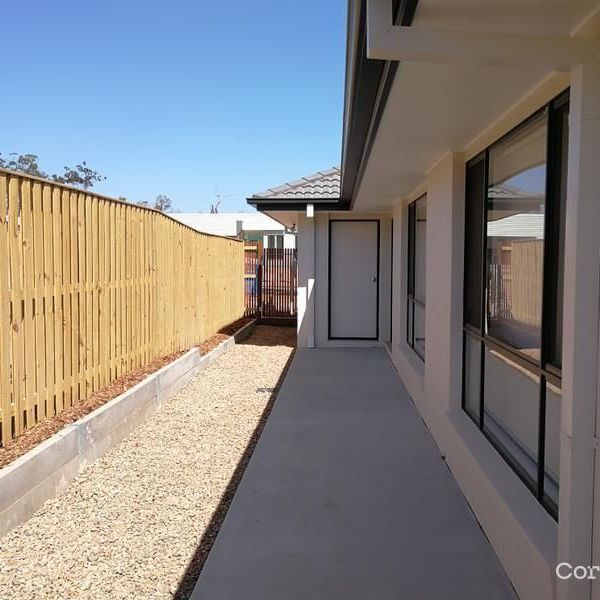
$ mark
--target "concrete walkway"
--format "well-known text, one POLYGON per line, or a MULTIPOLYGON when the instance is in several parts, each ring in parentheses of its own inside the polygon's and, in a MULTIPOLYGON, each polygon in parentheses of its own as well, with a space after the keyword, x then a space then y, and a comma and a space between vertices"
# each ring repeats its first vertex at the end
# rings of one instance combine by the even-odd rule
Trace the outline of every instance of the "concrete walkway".
POLYGON ((266 426, 192 596, 193 600, 415 600, 425 599, 490 600, 515 598, 511 587, 497 559, 407 395, 384 350, 374 348, 298 350, 266 426))

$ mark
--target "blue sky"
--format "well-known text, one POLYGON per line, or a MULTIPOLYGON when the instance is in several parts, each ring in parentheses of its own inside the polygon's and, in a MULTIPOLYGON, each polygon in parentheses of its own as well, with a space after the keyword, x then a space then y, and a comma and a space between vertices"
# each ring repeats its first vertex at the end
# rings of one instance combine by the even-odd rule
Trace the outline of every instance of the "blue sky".
POLYGON ((346 1, 338 0, 207 1, 203 0, 130 0, 91 2, 36 0, 6 3, 3 7, 2 55, 13 57, 4 74, 0 106, 3 121, 0 152, 38 153, 43 170, 55 172, 84 160, 108 178, 94 189, 103 193, 135 200, 150 200, 160 193, 167 193, 181 212, 207 211, 218 190, 223 196, 221 211, 250 210, 243 198, 261 190, 339 164, 342 123, 346 1))

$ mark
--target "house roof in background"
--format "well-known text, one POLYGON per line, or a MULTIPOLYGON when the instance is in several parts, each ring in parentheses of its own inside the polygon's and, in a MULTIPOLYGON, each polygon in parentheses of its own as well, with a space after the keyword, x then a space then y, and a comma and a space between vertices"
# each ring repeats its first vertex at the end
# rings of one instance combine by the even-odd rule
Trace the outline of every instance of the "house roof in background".
POLYGON ((489 237, 514 238, 544 239, 544 214, 536 213, 518 213, 503 218, 488 222, 487 227, 487 234, 489 237))
POLYGON ((265 214, 258 212, 250 212, 246 213, 219 213, 215 214, 207 213, 174 213, 170 215, 177 220, 194 229, 201 232, 225 236, 237 236, 240 230, 247 232, 261 232, 265 231, 283 233, 285 229, 283 225, 265 214), (242 227, 237 227, 239 223, 242 227))
POLYGON ((253 195, 252 199, 304 200, 319 199, 324 199, 339 200, 340 194, 340 167, 334 167, 324 171, 319 171, 295 181, 289 182, 253 195))

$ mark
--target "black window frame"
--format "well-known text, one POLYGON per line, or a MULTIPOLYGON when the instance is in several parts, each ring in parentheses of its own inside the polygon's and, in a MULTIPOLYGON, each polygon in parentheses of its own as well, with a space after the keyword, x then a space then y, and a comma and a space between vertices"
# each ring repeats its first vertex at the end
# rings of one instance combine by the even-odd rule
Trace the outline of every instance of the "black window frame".
POLYGON ((426 314, 426 306, 425 302, 415 296, 416 264, 416 241, 417 203, 424 199, 427 201, 427 194, 424 193, 408 205, 407 269, 406 318, 406 341, 408 345, 423 362, 425 362, 425 352, 421 353, 415 338, 415 307, 420 307, 426 314))
POLYGON ((560 304, 556 264, 560 254, 560 244, 564 242, 564 181, 562 177, 566 159, 562 152, 564 139, 561 119, 568 118, 569 102, 569 90, 566 90, 511 130, 471 160, 466 163, 465 216, 464 296, 463 308, 462 395, 462 408, 469 417, 555 520, 558 520, 558 504, 545 493, 546 392, 548 383, 562 388, 561 368, 555 361, 557 354, 556 338, 557 308, 560 304), (542 295, 542 317, 540 361, 530 358, 507 343, 486 333, 485 329, 486 311, 488 247, 487 232, 487 219, 489 155, 491 149, 519 129, 538 117, 543 111, 548 111, 546 166, 546 182, 542 295), (525 470, 485 428, 485 364, 486 348, 495 352, 516 364, 539 379, 537 470, 535 482, 525 470), (484 171, 482 196, 484 204, 477 234, 481 236, 481 255, 475 259, 467 255, 470 249, 467 228, 469 169, 477 167, 483 161, 484 171), (467 336, 479 345, 480 360, 479 371, 479 405, 477 416, 469 410, 465 393, 467 372, 466 359, 467 336), (480 280, 474 291, 468 288, 469 260, 478 268, 480 280), (475 322, 468 322, 468 307, 473 305, 473 293, 477 295, 480 309, 475 322))
POLYGON ((390 344, 393 343, 393 300, 394 278, 394 220, 392 217, 390 220, 390 296, 389 303, 390 301, 389 312, 389 332, 390 344))

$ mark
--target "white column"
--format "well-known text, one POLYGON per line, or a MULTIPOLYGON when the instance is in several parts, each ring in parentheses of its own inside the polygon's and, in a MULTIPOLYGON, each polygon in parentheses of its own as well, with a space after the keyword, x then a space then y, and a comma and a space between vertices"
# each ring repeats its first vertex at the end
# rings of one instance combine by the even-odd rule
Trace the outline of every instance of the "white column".
POLYGON ((464 156, 458 153, 448 153, 427 175, 427 234, 426 273, 426 340, 425 381, 426 395, 435 406, 428 407, 441 417, 449 410, 460 407, 461 389, 463 280, 464 212, 464 156))
MULTIPOLYGON (((574 565, 591 565, 593 559, 600 560, 599 556, 591 557, 594 477, 594 445, 596 429, 596 409, 598 398, 598 338, 600 286, 600 69, 596 64, 576 67, 571 73, 569 148, 566 218, 563 333, 563 395, 562 399, 558 561, 567 561, 574 565)), ((557 597, 562 600, 590 599, 590 582, 572 580, 557 582, 557 597)))
POLYGON ((315 219, 299 212, 298 217, 298 236, 297 240, 298 248, 298 299, 297 344, 298 348, 313 348, 315 344, 315 308, 314 304, 315 264, 315 219))

